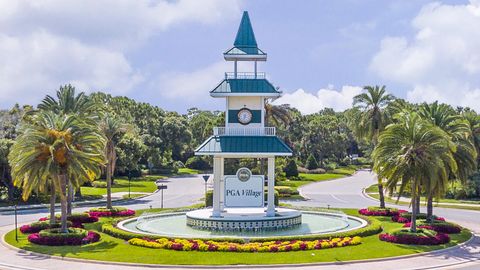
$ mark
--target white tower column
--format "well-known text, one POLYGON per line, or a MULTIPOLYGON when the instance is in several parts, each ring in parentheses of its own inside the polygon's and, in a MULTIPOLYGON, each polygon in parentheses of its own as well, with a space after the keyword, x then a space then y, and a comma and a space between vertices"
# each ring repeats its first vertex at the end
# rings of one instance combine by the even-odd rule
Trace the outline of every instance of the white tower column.
POLYGON ((268 180, 267 207, 266 216, 270 217, 275 216, 274 192, 275 174, 275 157, 269 157, 268 160, 268 180))
POLYGON ((213 207, 212 216, 215 217, 221 217, 220 201, 221 181, 220 183, 221 177, 222 173, 223 174, 221 165, 223 162, 223 158, 214 156, 213 161, 214 184, 213 189, 213 207))
POLYGON ((220 178, 220 211, 223 212, 225 207, 225 185, 224 172, 224 168, 225 162, 224 158, 221 158, 221 166, 220 173, 221 171, 220 178))

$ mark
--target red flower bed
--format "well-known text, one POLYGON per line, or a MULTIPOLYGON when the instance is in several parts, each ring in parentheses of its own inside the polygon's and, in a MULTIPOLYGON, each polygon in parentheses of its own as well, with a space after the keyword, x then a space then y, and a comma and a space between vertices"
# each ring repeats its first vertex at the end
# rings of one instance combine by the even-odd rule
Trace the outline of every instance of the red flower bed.
POLYGON ((410 222, 410 219, 403 217, 399 215, 394 216, 392 217, 392 221, 400 223, 405 223, 410 222))
MULTIPOLYGON (((91 223, 98 222, 98 217, 89 215, 88 213, 75 213, 67 217, 67 220, 73 222, 71 223, 76 224, 91 223)), ((49 219, 49 217, 42 217, 44 218, 40 218, 39 221, 48 221, 49 219)), ((60 221, 60 217, 58 216, 56 216, 56 220, 59 222, 60 221)))
POLYGON ((399 244, 418 245, 436 245, 445 244, 450 241, 450 237, 446 234, 442 233, 438 233, 434 236, 426 236, 404 235, 392 235, 388 234, 380 234, 378 238, 382 241, 390 242, 399 244))
POLYGON ((96 217, 98 220, 98 217, 114 217, 131 216, 135 215, 135 211, 133 210, 128 209, 126 210, 117 212, 113 211, 90 211, 89 214, 92 217, 96 217))
MULTIPOLYGON (((435 223, 431 224, 422 224, 417 227, 431 230, 435 231, 439 233, 452 234, 456 234, 461 232, 462 228, 454 224, 449 223, 445 222, 435 223)), ((411 223, 412 222, 407 222, 409 223, 405 223, 403 227, 410 227, 411 223)))
POLYGON ((28 241, 35 244, 42 245, 54 246, 75 245, 80 245, 92 243, 96 242, 100 240, 100 236, 98 233, 91 231, 86 231, 82 229, 74 229, 76 230, 69 229, 70 232, 68 234, 52 233, 53 230, 43 231, 39 233, 33 233, 28 236, 28 241))

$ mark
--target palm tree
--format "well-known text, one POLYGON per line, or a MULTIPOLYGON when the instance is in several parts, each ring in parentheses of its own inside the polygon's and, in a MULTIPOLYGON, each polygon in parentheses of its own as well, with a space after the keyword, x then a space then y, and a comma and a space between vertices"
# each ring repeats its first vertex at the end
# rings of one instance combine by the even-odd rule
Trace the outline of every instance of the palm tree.
POLYGON ((388 179, 386 184, 390 192, 397 189, 397 183, 401 183, 398 197, 402 195, 406 187, 410 184, 411 194, 412 216, 410 230, 416 233, 417 198, 420 194, 422 184, 435 178, 439 178, 446 181, 451 170, 456 171, 456 165, 453 155, 455 146, 451 141, 449 136, 441 129, 424 120, 416 112, 401 112, 398 117, 397 122, 386 127, 385 131, 380 134, 378 143, 372 154, 374 162, 374 170, 382 179, 388 179))
POLYGON ((278 126, 282 125, 287 126, 291 123, 292 119, 291 115, 290 114, 290 108, 288 104, 276 105, 271 104, 268 100, 265 100, 265 106, 264 104, 265 110, 265 116, 264 122, 267 127, 270 123, 270 121, 277 126, 278 126))
MULTIPOLYGON (((449 176, 450 180, 457 179, 464 183, 466 182, 468 177, 473 173, 476 168, 476 162, 477 154, 472 137, 472 131, 467 121, 452 108, 448 105, 444 104, 438 104, 438 101, 431 104, 424 103, 420 107, 419 114, 422 118, 446 132, 454 144, 456 151, 452 153, 455 160, 457 169, 456 172, 450 171, 449 176)), ((432 182, 426 184, 427 202, 427 220, 431 222, 433 214, 433 197, 439 197, 445 193, 447 182, 443 182, 443 179, 433 177, 432 182)))
MULTIPOLYGON (((362 112, 355 120, 357 121, 353 125, 353 131, 357 137, 366 139, 372 142, 374 147, 376 147, 379 135, 384 129, 388 121, 388 116, 386 113, 385 109, 390 102, 394 100, 394 96, 386 92, 385 86, 380 87, 378 85, 373 87, 368 85, 364 87, 365 92, 354 97, 353 100, 353 106, 362 112)), ((385 203, 382 178, 378 176, 378 185, 380 204, 380 208, 385 208, 385 203)))
POLYGON ((111 115, 105 115, 100 124, 100 128, 102 132, 106 139, 106 143, 104 151, 107 159, 106 173, 107 193, 107 208, 112 209, 111 193, 112 177, 115 169, 116 158, 117 159, 116 155, 115 146, 120 139, 121 136, 125 133, 127 129, 126 125, 122 123, 119 119, 111 115))
POLYGON ((23 189, 23 199, 27 199, 33 191, 44 192, 47 187, 52 185, 60 192, 61 206, 61 232, 67 232, 67 203, 66 198, 67 176, 76 187, 83 179, 92 179, 100 174, 100 168, 104 162, 103 150, 104 146, 104 140, 95 127, 87 124, 77 117, 72 115, 66 116, 58 115, 52 112, 42 111, 33 114, 28 122, 24 124, 22 131, 13 145, 9 157, 9 162, 12 169, 12 177, 15 185, 23 189))
MULTIPOLYGON (((56 92, 56 99, 48 94, 38 106, 38 109, 45 111, 51 111, 60 115, 77 115, 82 118, 82 120, 90 124, 95 125, 99 112, 98 108, 99 104, 89 98, 82 92, 76 95, 76 88, 69 84, 62 87, 56 92)), ((74 189, 72 185, 72 182, 67 179, 68 183, 67 202, 67 211, 69 215, 71 215, 72 209, 72 203, 74 195, 74 189)), ((51 196, 55 196, 55 191, 53 186, 51 196)), ((54 207, 55 197, 50 201, 54 203, 52 207, 54 207)))
POLYGON ((477 152, 477 165, 478 163, 478 159, 480 158, 480 154, 479 156, 478 153, 480 153, 480 115, 478 115, 475 111, 469 110, 464 110, 461 115, 467 122, 469 128, 472 135, 473 143, 477 152))

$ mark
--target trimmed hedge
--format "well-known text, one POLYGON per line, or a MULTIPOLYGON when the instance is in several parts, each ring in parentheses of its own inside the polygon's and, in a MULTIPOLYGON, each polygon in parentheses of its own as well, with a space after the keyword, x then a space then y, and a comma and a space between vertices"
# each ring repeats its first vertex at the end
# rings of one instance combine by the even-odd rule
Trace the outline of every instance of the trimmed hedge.
POLYGON ((102 207, 103 208, 93 208, 89 210, 88 214, 93 217, 114 217, 131 216, 135 215, 135 211, 133 210, 122 207, 115 207, 111 209, 106 208, 102 207))
POLYGON ((450 241, 450 237, 447 234, 441 233, 426 229, 420 229, 415 233, 411 232, 407 229, 399 229, 401 230, 396 230, 389 233, 379 235, 379 240, 383 241, 400 244, 415 245, 439 245, 448 243, 450 241))
MULTIPOLYGON (((287 236, 267 237, 259 239, 251 239, 250 242, 259 242, 278 241, 297 240, 299 241, 338 238, 359 236, 364 237, 374 235, 380 233, 382 230, 382 223, 376 219, 367 217, 368 225, 365 227, 350 231, 337 233, 325 234, 297 236, 287 236)), ((147 237, 153 239, 165 238, 165 236, 159 236, 129 232, 120 229, 111 224, 102 224, 102 232, 117 238, 128 240, 135 238, 142 238, 147 237)), ((241 238, 221 237, 223 238, 198 238, 198 240, 213 241, 226 241, 238 243, 245 243, 245 240, 241 238)))
POLYGON ((60 229, 56 228, 54 229, 47 229, 43 230, 38 233, 33 233, 28 236, 28 241, 35 244, 52 246, 75 245, 80 245, 87 244, 99 241, 100 237, 98 233, 91 231, 87 231, 83 229, 77 228, 69 228, 67 233, 60 233, 60 229))

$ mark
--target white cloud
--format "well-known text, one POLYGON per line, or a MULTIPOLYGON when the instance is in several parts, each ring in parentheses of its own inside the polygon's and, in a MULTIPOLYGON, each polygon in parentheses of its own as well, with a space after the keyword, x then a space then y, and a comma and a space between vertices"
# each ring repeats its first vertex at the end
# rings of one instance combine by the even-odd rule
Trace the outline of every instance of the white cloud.
POLYGON ((373 58, 370 65, 371 70, 386 79, 410 85, 411 89, 406 95, 409 100, 415 102, 432 101, 437 100, 455 105, 472 107, 480 111, 480 104, 471 99, 479 97, 480 87, 480 40, 480 1, 472 1, 467 5, 446 5, 435 3, 424 6, 420 12, 412 21, 412 26, 417 33, 413 38, 403 37, 387 37, 382 40, 380 50, 373 58))
POLYGON ((351 107, 353 97, 361 93, 362 89, 361 87, 351 86, 343 86, 339 92, 330 86, 328 88, 319 90, 316 95, 306 92, 302 89, 299 89, 292 93, 286 93, 280 98, 274 101, 274 104, 289 104, 293 107, 297 108, 301 113, 306 114, 315 113, 324 108, 332 108, 336 111, 342 111, 350 107, 351 107))
POLYGON ((173 72, 161 75, 158 81, 152 86, 159 89, 161 95, 169 99, 178 99, 190 101, 198 100, 198 98, 203 98, 208 97, 210 91, 220 82, 225 71, 227 70, 231 63, 221 61, 200 69, 189 72, 173 72))
POLYGON ((56 0, 20 1, 0 0, 0 106, 10 106, 13 102, 28 103, 35 103, 47 93, 52 93, 60 84, 71 83, 83 91, 103 90, 115 94, 126 94, 148 78, 140 67, 136 67, 129 61, 127 54, 144 43, 149 37, 174 25, 188 22, 210 24, 240 14, 237 1, 208 0, 204 1, 190 0, 171 1, 167 0, 100 0, 68 1, 56 0))
POLYGON ((28 103, 38 101, 38 97, 42 97, 53 89, 57 89, 60 84, 67 83, 72 83, 82 90, 91 90, 110 89, 113 93, 121 94, 128 90, 142 80, 142 76, 135 71, 121 53, 100 48, 91 47, 74 40, 53 36, 45 32, 39 32, 26 37, 14 38, 0 34, 0 100, 4 101, 28 103))

